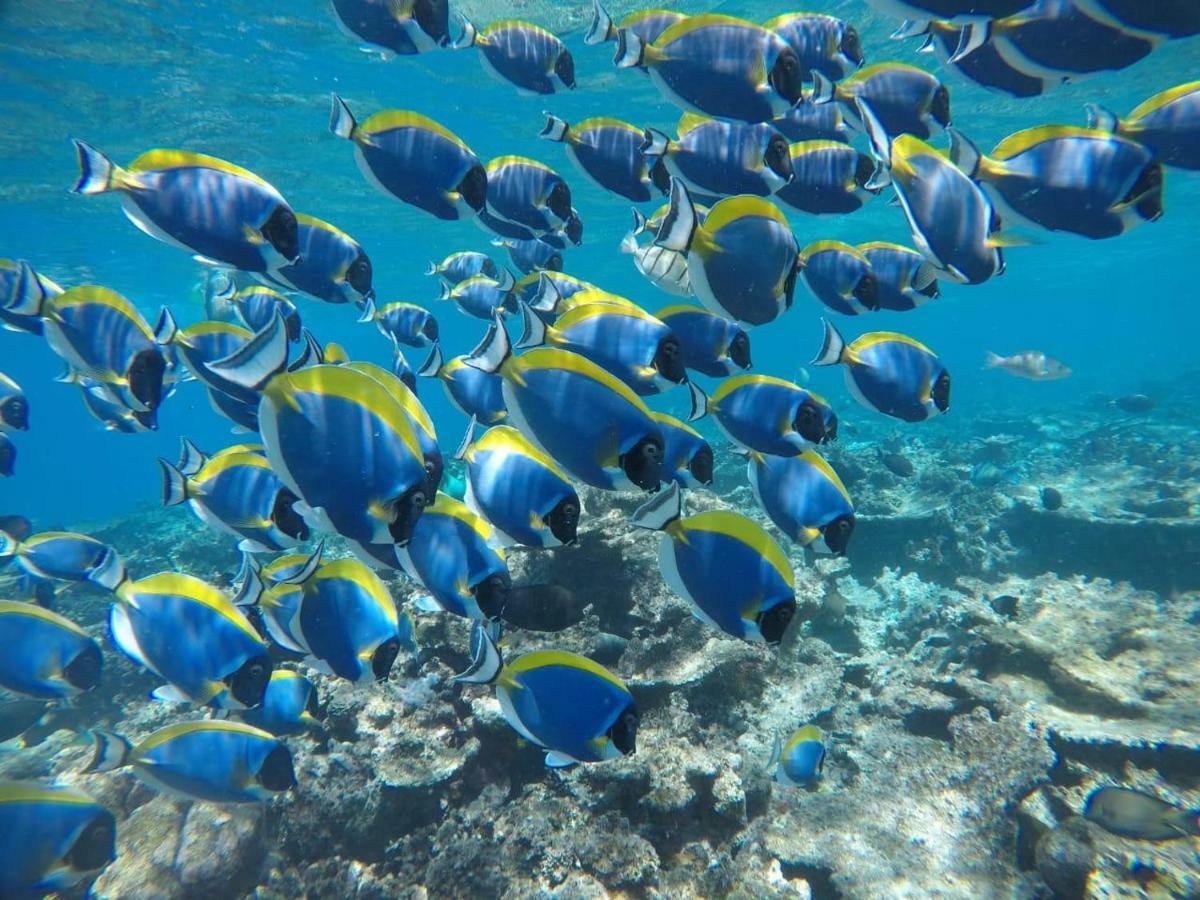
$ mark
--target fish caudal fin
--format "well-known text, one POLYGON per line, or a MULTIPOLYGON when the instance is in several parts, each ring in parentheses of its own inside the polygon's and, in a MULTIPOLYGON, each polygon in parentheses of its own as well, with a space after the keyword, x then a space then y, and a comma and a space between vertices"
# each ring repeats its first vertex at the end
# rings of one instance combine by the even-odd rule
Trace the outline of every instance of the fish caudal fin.
POLYGON ((586 45, 596 45, 613 40, 616 36, 616 31, 611 17, 599 0, 593 0, 593 16, 589 27, 583 39, 586 45))
POLYGON ((965 174, 972 179, 977 177, 983 162, 984 156, 977 145, 955 128, 948 128, 947 131, 951 141, 949 155, 950 160, 965 174))
POLYGON ((823 343, 819 352, 811 364, 815 366, 829 366, 850 361, 846 358, 848 353, 844 338, 828 319, 822 319, 824 327, 824 334, 823 343))
POLYGON ((301 585, 308 581, 314 576, 321 564, 324 548, 324 539, 317 544, 312 553, 301 568, 293 575, 287 579, 283 579, 283 583, 294 585, 301 585))
POLYGON ((906 19, 901 24, 889 37, 892 40, 903 40, 909 38, 918 36, 929 35, 930 31, 930 23, 925 20, 910 20, 906 19))
MULTIPOLYGON (((250 552, 243 551, 241 567, 236 583, 238 588, 232 599, 234 605, 240 607, 248 607, 257 605, 261 601, 266 589, 261 576, 261 568, 258 562, 250 552)), ((318 554, 320 550, 322 545, 318 545, 318 554)))
POLYGON ((155 342, 161 346, 171 345, 178 333, 178 326, 171 312, 168 307, 162 306, 153 331, 155 342))
MULTIPOLYGON (((856 106, 868 135, 871 154, 881 169, 889 169, 891 165, 891 139, 871 106, 860 98, 856 98, 856 106)), ((881 185, 876 184, 880 174, 878 170, 866 186, 870 189, 881 185)))
POLYGON ((349 108, 339 95, 335 93, 331 95, 332 101, 331 114, 329 128, 331 132, 337 136, 351 141, 357 127, 357 123, 349 108))
POLYGON ((670 144, 670 137, 662 131, 648 127, 644 132, 644 141, 638 150, 649 160, 656 161, 667 154, 670 144))
POLYGON ((360 324, 365 324, 374 321, 377 312, 375 303, 373 298, 368 298, 363 302, 360 315, 356 321, 360 324))
POLYGON ((25 260, 18 263, 18 276, 14 287, 8 299, 0 304, 0 308, 12 315, 28 317, 40 317, 48 296, 35 271, 25 260))
POLYGON ((437 377, 442 368, 443 362, 443 357, 439 345, 435 344, 432 348, 424 363, 416 370, 416 374, 421 377, 437 377))
POLYGON ((115 593, 120 586, 128 580, 126 568, 120 556, 113 550, 107 546, 100 561, 88 574, 88 581, 104 589, 115 593))
POLYGON ((472 626, 470 640, 470 646, 472 661, 466 670, 454 677, 454 682, 468 684, 489 684, 495 681, 503 668, 503 657, 491 630, 499 626, 475 620, 472 626))
POLYGON ((476 28, 466 17, 459 13, 455 13, 460 25, 460 35, 449 45, 454 49, 467 49, 475 45, 478 41, 478 33, 476 28))
POLYGON ((969 22, 960 33, 959 42, 954 52, 947 61, 948 64, 953 65, 958 63, 990 41, 992 25, 991 21, 969 22))
POLYGON ((1002 366, 1004 362, 1004 358, 993 352, 988 351, 985 356, 983 368, 986 369, 994 369, 1002 366))
POLYGON ((525 304, 521 304, 522 323, 523 329, 522 336, 514 345, 515 349, 527 349, 544 345, 548 336, 548 326, 525 304))
POLYGON ((540 274, 538 291, 532 302, 527 305, 535 311, 540 313, 555 314, 562 300, 561 293, 554 281, 544 274, 540 274))
POLYGON ((683 515, 683 498, 679 483, 672 481, 668 487, 662 490, 634 512, 629 523, 636 527, 657 531, 665 530, 673 522, 683 515))
POLYGON ((696 210, 687 188, 681 180, 671 177, 670 206, 660 225, 654 241, 655 245, 678 252, 686 252, 691 245, 698 223, 696 210))
POLYGON ((430 260, 424 273, 428 276, 435 276, 440 274, 440 268, 438 264, 430 260))
POLYGON ((303 328, 301 334, 301 340, 303 347, 298 357, 287 366, 287 371, 292 372, 305 368, 324 363, 324 350, 309 329, 303 328))
POLYGON ((285 321, 277 308, 270 322, 248 342, 232 354, 209 364, 209 369, 221 377, 250 390, 260 390, 274 377, 286 369, 288 354, 288 341, 285 321))
POLYGON ((19 547, 19 542, 13 536, 0 529, 0 561, 5 561, 16 555, 19 547))
POLYGON ((1094 129, 1112 133, 1116 132, 1119 126, 1119 118, 1109 110, 1098 104, 1085 104, 1087 127, 1094 129))
POLYGON ((819 72, 813 71, 814 84, 810 98, 810 102, 814 104, 825 104, 833 101, 836 93, 836 83, 824 76, 819 72))
POLYGON ((188 498, 187 477, 177 468, 165 459, 159 458, 158 462, 162 470, 163 479, 162 490, 162 505, 168 507, 184 503, 188 498))
POLYGON ((559 142, 565 142, 570 140, 570 133, 569 124, 564 120, 547 113, 547 122, 539 134, 539 137, 548 140, 559 142))
POLYGON ((477 423, 477 417, 472 414, 463 437, 455 451, 454 457, 457 461, 465 458, 471 444, 474 440, 477 423))
POLYGON ((127 766, 134 746, 127 738, 111 732, 100 730, 93 730, 88 734, 94 745, 93 757, 82 773, 95 773, 112 771, 127 766))
POLYGON ((77 154, 80 171, 80 177, 72 189, 73 193, 94 194, 118 190, 134 189, 142 186, 139 180, 114 163, 102 152, 80 140, 71 139, 77 154))
POLYGON ((492 325, 481 342, 463 362, 492 375, 499 372, 505 362, 513 355, 511 343, 504 326, 501 314, 498 310, 492 325))
POLYGON ((708 414, 709 408, 708 404, 709 398, 701 388, 696 384, 694 380, 689 380, 688 384, 691 406, 688 418, 688 422, 693 422, 703 418, 708 414))
POLYGON ((613 61, 615 66, 619 68, 635 68, 644 64, 645 50, 644 42, 634 33, 626 29, 619 29, 616 34, 617 46, 613 61))

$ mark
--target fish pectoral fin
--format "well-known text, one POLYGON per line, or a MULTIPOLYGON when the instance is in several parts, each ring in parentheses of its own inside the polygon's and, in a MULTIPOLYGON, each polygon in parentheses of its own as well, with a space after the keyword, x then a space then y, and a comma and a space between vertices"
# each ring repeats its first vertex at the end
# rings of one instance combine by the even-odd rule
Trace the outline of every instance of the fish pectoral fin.
POLYGON ((1035 244, 1036 240, 1032 237, 1027 235, 1011 231, 999 232, 989 236, 985 244, 991 249, 1031 246, 1035 244))
POLYGON ((251 245, 260 246, 267 242, 260 231, 248 225, 242 225, 242 232, 243 236, 251 245))
POLYGON ((442 606, 437 601, 434 597, 427 595, 416 598, 413 602, 418 611, 426 613, 438 613, 444 611, 442 606))
POLYGON ((578 764, 578 760, 566 754, 559 751, 548 751, 544 759, 545 765, 549 768, 554 768, 563 769, 572 767, 578 764))
MULTIPOLYGON (((176 686, 169 684, 165 684, 153 690, 150 695, 152 699, 160 702, 192 705, 192 699, 185 694, 176 686)), ((214 697, 217 692, 213 692, 214 697)))

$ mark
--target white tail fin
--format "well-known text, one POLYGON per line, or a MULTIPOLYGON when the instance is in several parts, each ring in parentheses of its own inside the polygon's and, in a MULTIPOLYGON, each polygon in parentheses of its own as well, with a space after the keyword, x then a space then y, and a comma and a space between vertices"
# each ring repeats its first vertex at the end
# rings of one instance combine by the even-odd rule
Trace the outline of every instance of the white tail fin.
POLYGON ((443 362, 443 357, 439 345, 435 344, 425 361, 416 371, 416 374, 421 377, 437 377, 442 368, 443 362))
POLYGON ((169 507, 184 503, 188 498, 187 479, 183 472, 166 460, 159 458, 163 478, 162 493, 162 505, 169 507))
POLYGON ((817 104, 823 104, 831 102, 834 98, 836 93, 836 83, 817 72, 813 71, 814 85, 810 98, 810 102, 817 104))
POLYGON ((115 733, 99 730, 94 730, 88 733, 94 744, 93 757, 87 766, 83 769, 83 773, 104 772, 112 771, 126 766, 133 749, 132 743, 126 738, 115 733))
POLYGON ((530 308, 537 312, 552 315, 556 314, 558 307, 562 300, 561 293, 553 280, 543 273, 539 278, 539 284, 538 291, 533 301, 528 304, 530 308))
POLYGON ((512 346, 504 326, 501 314, 497 312, 493 325, 489 329, 483 340, 463 362, 492 375, 499 372, 505 361, 512 356, 512 346))
POLYGON ((72 189, 73 193, 94 194, 118 190, 126 186, 123 170, 100 151, 80 140, 71 139, 77 154, 80 171, 79 179, 72 189))
POLYGON ((476 44, 478 37, 477 29, 466 17, 459 13, 455 13, 460 25, 460 35, 449 45, 454 49, 468 49, 476 44))
POLYGON ((465 432, 454 454, 454 458, 458 460, 464 459, 469 448, 474 439, 477 426, 477 418, 472 414, 465 432))
POLYGON ((631 525, 649 530, 662 531, 672 522, 680 518, 683 513, 683 497, 678 483, 673 481, 666 487, 635 511, 630 520, 631 525))
POLYGON ((335 92, 332 96, 332 104, 329 128, 332 133, 339 137, 349 140, 353 140, 353 136, 357 123, 348 106, 335 92))
POLYGON ((644 141, 638 150, 647 158, 654 161, 666 155, 670 146, 670 137, 662 131, 648 127, 644 132, 644 141))
POLYGON ((1087 120, 1087 127, 1115 134, 1119 126, 1119 117, 1101 105, 1089 103, 1085 105, 1087 120))
POLYGON ((369 323, 375 320, 376 314, 376 307, 373 297, 363 302, 360 315, 356 321, 361 324, 369 323))
POLYGON ((662 220, 654 241, 655 245, 679 252, 686 252, 690 247, 693 235, 698 224, 698 219, 694 205, 687 188, 681 180, 671 177, 670 203, 669 210, 662 220))
POLYGON ((828 319, 822 319, 824 330, 823 344, 818 354, 814 359, 811 364, 815 366, 830 366, 844 362, 845 341, 841 335, 828 319))
POLYGON ((166 346, 174 340, 179 330, 176 322, 168 307, 162 306, 157 320, 153 330, 155 342, 161 346, 166 346))
POLYGON ((317 544, 317 545, 302 567, 288 579, 282 579, 284 583, 292 585, 302 585, 313 577, 321 564, 324 548, 324 539, 317 544))
POLYGON ((564 120, 547 113, 547 121, 539 135, 540 138, 558 142, 564 142, 569 140, 570 133, 569 124, 564 120))
POLYGON ((503 668, 503 658, 495 639, 491 632, 492 624, 475 620, 472 626, 470 637, 472 663, 465 671, 454 677, 454 682, 468 684, 489 684, 496 680, 503 668))
POLYGON ((987 351, 985 357, 983 369, 992 369, 1000 367, 1004 364, 1004 358, 993 352, 987 351))
POLYGON ((614 57, 614 65, 619 68, 634 68, 643 64, 644 52, 644 42, 634 33, 626 29, 619 29, 616 36, 617 46, 614 57))
MULTIPOLYGON (((256 559, 250 554, 243 550, 242 559, 242 564, 238 579, 236 592, 231 602, 236 606, 243 607, 255 606, 259 603, 266 589, 261 576, 261 569, 256 559)), ((317 550, 318 555, 323 545, 319 544, 317 550)))
POLYGON ((288 355, 288 342, 285 323, 280 311, 276 309, 270 322, 245 345, 225 358, 210 363, 208 367, 212 372, 234 383, 251 390, 260 390, 274 377, 286 368, 288 355))
POLYGON ((954 53, 946 62, 951 65, 956 64, 983 46, 990 40, 992 24, 990 21, 967 23, 960 33, 959 43, 954 53))
POLYGON ((424 273, 428 276, 435 276, 440 274, 441 270, 440 265, 430 260, 424 273))
POLYGON ((32 317, 40 317, 48 296, 37 274, 25 260, 18 263, 18 277, 10 295, 0 306, 8 313, 19 316, 32 317))
POLYGON ((889 36, 891 40, 903 40, 908 38, 917 36, 928 35, 930 31, 930 22, 923 20, 904 20, 898 28, 889 36))
POLYGON ((617 36, 611 17, 599 0, 593 0, 593 15, 591 23, 584 37, 585 45, 597 45, 612 40, 617 36))
POLYGON ((188 476, 195 475, 204 465, 207 461, 207 456, 194 445, 188 438, 184 437, 181 441, 181 452, 179 461, 176 466, 183 475, 188 476))
POLYGON ((975 178, 978 174, 983 157, 982 153, 977 146, 958 130, 953 128, 947 128, 950 139, 949 159, 968 177, 975 178))
POLYGON ((688 385, 691 405, 688 418, 688 422, 693 422, 703 418, 708 414, 709 408, 708 404, 709 398, 701 388, 696 384, 694 380, 689 380, 688 385))
MULTIPOLYGON (((870 144, 871 155, 883 171, 891 168, 891 139, 884 128, 878 117, 867 103, 860 98, 856 98, 856 106, 866 129, 870 144)), ((879 173, 878 169, 876 174, 868 184, 871 188, 879 173)))
POLYGON ((523 331, 521 337, 514 345, 515 349, 527 349, 545 345, 548 335, 548 329, 546 325, 530 308, 527 304, 521 304, 521 310, 523 331))

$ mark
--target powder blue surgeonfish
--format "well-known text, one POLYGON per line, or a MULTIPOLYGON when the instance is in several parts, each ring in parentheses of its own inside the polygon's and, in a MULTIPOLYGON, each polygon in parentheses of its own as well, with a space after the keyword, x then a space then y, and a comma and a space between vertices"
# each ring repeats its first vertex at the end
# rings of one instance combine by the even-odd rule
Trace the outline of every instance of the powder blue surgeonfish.
POLYGON ((787 139, 770 124, 721 121, 692 113, 684 113, 677 126, 678 140, 673 141, 664 132, 647 128, 642 150, 649 162, 661 160, 668 173, 683 181, 691 189, 715 196, 746 194, 766 196, 778 191, 792 179, 792 168, 787 139))
POLYGON ((504 270, 497 281, 482 275, 473 276, 453 286, 444 283, 438 300, 451 300, 457 308, 466 315, 491 322, 498 312, 514 312, 516 308, 516 300, 513 291, 515 281, 510 272, 504 270))
POLYGON ((821 778, 826 752, 824 739, 819 729, 811 724, 798 728, 785 743, 776 740, 768 767, 777 783, 790 787, 809 787, 821 778))
POLYGON ((42 321, 37 315, 24 314, 8 309, 14 298, 29 295, 27 305, 39 310, 45 300, 62 293, 63 289, 50 279, 38 273, 25 261, 0 258, 0 325, 4 330, 36 334, 42 334, 42 321))
POLYGON ((665 175, 646 159, 641 150, 644 139, 644 131, 629 123, 615 118, 601 117, 588 118, 572 126, 562 119, 550 115, 539 137, 562 143, 568 156, 584 175, 599 187, 635 202, 645 202, 667 187, 665 175))
POLYGON ((670 328, 680 341, 684 365, 688 368, 714 378, 721 378, 751 368, 750 338, 746 331, 735 322, 701 307, 680 304, 666 307, 657 311, 656 317, 670 328))
MULTIPOLYGON (((102 384, 132 411, 154 413, 163 399, 168 360, 160 341, 135 306, 116 292, 99 286, 85 284, 52 297, 39 290, 12 299, 8 308, 19 315, 37 315, 42 321, 44 335, 52 350, 74 370, 102 384)), ((31 279, 22 279, 23 284, 32 285, 31 279)))
MULTIPOLYGON (((347 558, 321 563, 321 546, 306 560, 293 566, 280 560, 270 579, 272 583, 257 595, 243 591, 244 603, 258 602, 270 637, 288 650, 306 654, 316 668, 358 684, 386 681, 401 647, 399 614, 387 587, 373 570, 357 559, 347 558)), ((247 561, 247 583, 263 585, 253 572, 253 562, 247 561)))
POLYGON ((273 471, 304 502, 296 507, 311 527, 335 532, 357 543, 407 543, 414 522, 431 498, 423 450, 409 414, 383 383, 351 366, 325 363, 285 373, 286 339, 278 322, 277 335, 267 335, 220 369, 223 376, 263 393, 258 412, 260 430, 273 471))
POLYGON ((479 50, 481 66, 499 80, 515 85, 521 93, 537 95, 554 94, 560 86, 570 89, 576 88, 574 61, 572 55, 559 38, 547 29, 523 20, 510 19, 493 22, 480 32, 470 23, 463 19, 463 32, 453 45, 460 50, 475 46, 479 50))
POLYGON ((444 494, 438 494, 434 503, 428 507, 415 527, 413 541, 397 553, 402 569, 429 592, 430 596, 418 601, 418 606, 429 611, 441 610, 463 617, 479 619, 497 619, 503 611, 512 585, 508 567, 491 525, 462 502, 444 494))
POLYGON ((1146 222, 1155 221, 1163 215, 1163 169, 1151 150, 1136 142, 1104 131, 1065 126, 1043 126, 1011 134, 986 156, 962 134, 952 130, 951 160, 983 187, 1005 221, 1018 220, 1056 231, 1068 231, 1094 240, 1118 236, 1146 222))
POLYGON ((835 102, 841 105, 844 114, 859 126, 863 125, 856 101, 861 101, 870 107, 889 136, 905 133, 924 139, 931 137, 935 127, 944 128, 950 124, 950 91, 932 74, 916 67, 894 62, 871 65, 837 84, 816 73, 812 101, 817 104, 835 102))
POLYGON ((110 608, 109 627, 113 642, 129 659, 166 681, 151 696, 161 701, 219 708, 250 708, 260 704, 273 667, 265 643, 237 606, 255 586, 248 583, 233 601, 213 586, 188 574, 164 572, 135 581, 127 580, 117 588, 115 601, 110 608))
POLYGON ((768 122, 801 99, 804 70, 795 52, 777 34, 745 20, 722 15, 710 14, 686 17, 662 33, 651 43, 646 42, 633 30, 619 30, 615 62, 621 68, 643 67, 665 98, 686 109, 706 115, 752 122, 768 122))
POLYGON ((0 432, 27 431, 29 427, 29 402, 24 392, 16 382, 0 371, 0 432))
POLYGON ((684 517, 681 488, 673 483, 633 513, 632 525, 661 532, 658 563, 665 581, 677 595, 691 603, 696 618, 736 638, 778 644, 795 616, 796 604, 793 572, 786 556, 767 532, 746 516, 731 511, 713 510, 684 517))
POLYGON ((45 785, 33 782, 0 780, 0 832, 5 838, 0 844, 0 897, 37 897, 66 891, 77 885, 91 881, 116 858, 116 822, 113 814, 90 796, 75 788, 45 785))
POLYGON ((486 372, 467 363, 467 354, 444 361, 440 348, 435 346, 428 359, 417 372, 417 376, 438 378, 442 383, 445 391, 452 404, 470 419, 474 419, 485 427, 506 422, 508 415, 503 394, 503 380, 499 374, 486 372))
POLYGON ((579 354, 555 348, 541 347, 514 357, 502 320, 498 319, 488 335, 468 360, 468 364, 501 376, 509 421, 575 479, 604 490, 655 491, 662 480, 663 437, 647 406, 634 391, 608 371, 579 354))
POLYGON ((101 679, 102 657, 99 644, 80 627, 64 617, 33 603, 0 600, 0 645, 6 649, 0 656, 0 687, 18 695, 45 700, 67 700, 96 687, 101 679))
POLYGON ((828 308, 845 315, 856 315, 880 309, 877 281, 866 256, 856 248, 840 241, 822 240, 809 245, 802 250, 799 257, 802 280, 815 297, 828 308))
POLYGON ((922 421, 944 413, 949 409, 951 381, 949 372, 932 350, 908 336, 892 332, 873 332, 864 334, 848 345, 829 320, 824 320, 825 335, 821 350, 812 363, 817 366, 844 365, 847 387, 859 403, 882 414, 908 422, 922 421))
POLYGON ((16 565, 36 579, 75 582, 89 582, 107 590, 114 590, 126 577, 126 569, 121 557, 111 546, 91 536, 70 532, 44 532, 30 535, 18 541, 0 530, 0 562, 15 557, 16 565))
POLYGON ((365 179, 381 191, 444 220, 454 220, 473 217, 483 210, 487 192, 487 174, 479 160, 465 143, 442 125, 416 112, 399 110, 383 110, 359 125, 343 100, 334 94, 330 128, 333 134, 353 142, 356 160, 365 179))
POLYGON ((73 191, 84 194, 120 192, 124 213, 139 229, 158 240, 186 250, 209 264, 230 266, 249 272, 262 272, 295 262, 300 254, 296 215, 277 190, 257 175, 225 161, 189 151, 156 149, 142 154, 127 168, 119 167, 99 151, 81 141, 74 140, 81 172, 73 191))
POLYGON ((174 724, 156 731, 135 746, 127 738, 104 731, 90 732, 95 745, 93 758, 85 772, 106 772, 129 767, 138 778, 153 788, 168 794, 213 803, 256 803, 289 791, 296 785, 291 753, 281 741, 270 733, 240 722, 213 720, 201 720, 174 724))
POLYGON ((559 271, 563 268, 562 248, 539 238, 531 240, 504 240, 499 243, 507 249, 510 261, 523 275, 544 270, 559 271))
POLYGON ((750 451, 747 471, 748 479, 760 504, 777 527, 796 543, 836 555, 844 555, 856 522, 853 504, 841 480, 829 464, 814 451, 809 450, 797 456, 787 457, 770 456, 750 451))
POLYGON ((382 50, 385 55, 415 55, 448 45, 450 39, 449 20, 449 5, 447 0, 333 0, 332 7, 338 25, 355 39, 382 50))
POLYGON ((934 21, 911 23, 896 34, 900 37, 925 35, 926 41, 919 52, 932 52, 942 63, 985 88, 1019 98, 1040 96, 1062 81, 1062 76, 1048 78, 1027 74, 1011 65, 990 41, 960 54, 959 48, 963 41, 964 29, 948 22, 934 21))
POLYGON ((369 306, 363 317, 369 316, 383 335, 399 344, 419 348, 436 344, 439 339, 439 328, 436 318, 425 308, 415 304, 400 302, 385 305, 377 310, 369 306))
POLYGON ((680 420, 667 414, 656 412, 652 415, 661 428, 665 440, 664 469, 681 487, 694 488, 709 486, 713 483, 714 458, 711 446, 696 430, 680 420))
POLYGON ((236 711, 239 720, 277 736, 285 736, 302 732, 306 729, 318 725, 319 700, 315 687, 309 679, 297 672, 287 669, 276 669, 272 674, 261 705, 251 710, 236 711))
POLYGON ((863 65, 865 60, 858 31, 855 27, 834 16, 814 13, 796 12, 777 16, 766 22, 763 27, 779 35, 797 55, 806 80, 810 78, 809 73, 816 72, 833 81, 839 81, 852 71, 863 65))
POLYGON ((818 104, 802 101, 771 121, 772 125, 791 142, 801 142, 817 140, 824 140, 842 143, 850 143, 853 132, 849 129, 839 104, 818 104))
POLYGON ((1149 148, 1163 165, 1200 171, 1200 81, 1194 81, 1170 89, 1154 96, 1139 105, 1125 118, 1120 118, 1102 107, 1092 104, 1087 105, 1089 126, 1133 140, 1149 148))
POLYGON ((724 199, 713 206, 701 223, 686 187, 677 179, 672 180, 670 211, 663 219, 654 242, 656 246, 687 255, 687 271, 693 293, 711 311, 749 325, 760 325, 774 320, 791 305, 798 267, 798 246, 786 218, 775 205, 760 197, 746 195, 724 199))
POLYGON ((692 384, 692 422, 711 413, 724 434, 732 441, 745 449, 778 456, 794 456, 816 445, 837 440, 838 418, 824 398, 791 382, 765 375, 739 375, 726 380, 719 385, 711 397, 707 397, 696 385, 692 384))
POLYGON ((455 680, 470 684, 492 684, 506 720, 520 736, 546 751, 545 764, 556 769, 581 763, 600 762, 634 754, 640 717, 630 691, 620 679, 594 661, 565 651, 547 650, 530 652, 506 664, 496 643, 482 622, 472 628, 472 666, 455 680))
POLYGON ((515 544, 533 547, 553 547, 576 543, 581 506, 576 490, 561 467, 514 428, 507 426, 492 427, 466 447, 462 455, 466 465, 466 489, 464 500, 465 505, 492 525, 492 544, 506 547, 515 544))
POLYGON ((902 134, 892 140, 867 105, 860 102, 859 107, 870 136, 873 154, 881 166, 880 178, 886 172, 908 222, 915 246, 934 267, 959 283, 978 284, 1004 272, 1004 259, 1000 248, 1007 242, 1000 234, 1000 220, 990 200, 980 187, 944 155, 913 135, 902 134))
POLYGON ((295 342, 300 339, 302 324, 299 312, 294 302, 289 298, 268 287, 257 285, 253 285, 229 294, 228 300, 232 321, 243 326, 253 333, 257 333, 269 325, 277 312, 283 318, 287 331, 289 341, 295 342))
POLYGON ((619 31, 624 30, 634 34, 645 44, 651 44, 666 30, 686 18, 686 14, 677 10, 661 9, 645 9, 632 11, 615 24, 600 0, 593 0, 593 18, 584 38, 585 44, 594 45, 617 40, 619 31))
POLYGON ((857 250, 866 257, 876 281, 876 291, 879 308, 897 311, 909 311, 941 295, 936 276, 936 271, 923 255, 910 248, 887 242, 869 242, 858 245, 857 250))
POLYGON ((296 290, 330 303, 362 303, 374 297, 372 264, 361 245, 347 234, 327 222, 308 215, 296 214, 300 257, 296 262, 279 268, 267 274, 266 278, 277 285, 296 290))
POLYGON ((439 263, 430 262, 426 271, 427 275, 440 277, 444 281, 451 284, 457 284, 475 275, 482 275, 494 279, 499 277, 499 266, 486 254, 474 251, 459 251, 449 255, 439 263))
POLYGON ((166 507, 187 502, 196 516, 210 526, 240 540, 239 549, 248 552, 276 552, 308 540, 310 533, 302 518, 292 508, 299 499, 275 474, 260 449, 228 448, 207 458, 184 438, 183 457, 177 467, 164 459, 159 459, 163 472, 163 502, 166 507))
POLYGON ((601 303, 578 305, 558 317, 552 326, 547 325, 527 307, 522 308, 524 332, 515 348, 556 347, 578 353, 607 370, 642 396, 658 394, 687 380, 681 342, 666 324, 635 306, 617 306, 601 303))
POLYGON ((796 209, 813 214, 842 214, 854 212, 862 207, 879 191, 879 187, 869 187, 877 167, 870 157, 847 144, 824 140, 813 140, 793 144, 790 149, 792 180, 775 193, 778 199, 796 209))
POLYGON ((572 217, 572 195, 568 184, 560 175, 548 166, 530 158, 512 155, 494 158, 487 164, 487 210, 492 216, 527 230, 535 236, 545 234, 565 225, 572 217))

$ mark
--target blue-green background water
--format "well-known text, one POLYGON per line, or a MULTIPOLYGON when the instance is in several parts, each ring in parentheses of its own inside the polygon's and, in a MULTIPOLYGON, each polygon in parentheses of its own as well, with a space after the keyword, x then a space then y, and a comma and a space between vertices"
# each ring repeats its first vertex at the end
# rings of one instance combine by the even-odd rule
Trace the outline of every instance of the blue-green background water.
MULTIPOLYGON (((466 4, 460 7, 480 23, 514 14, 555 27, 575 56, 579 90, 546 98, 524 96, 484 75, 474 52, 443 52, 385 62, 362 52, 337 29, 326 3, 160 2, 5 0, 0 12, 0 256, 23 258, 65 286, 99 282, 133 299, 150 318, 166 303, 183 324, 204 317, 196 286, 203 272, 185 253, 145 237, 126 220, 115 197, 80 197, 67 193, 78 174, 69 136, 85 140, 123 163, 152 147, 180 147, 221 157, 251 169, 277 186, 296 210, 324 218, 356 237, 373 259, 379 303, 403 300, 429 305, 439 317, 447 356, 468 351, 482 335, 485 325, 436 300, 437 283, 423 274, 427 261, 461 249, 489 249, 489 236, 471 222, 443 223, 377 192, 361 179, 349 145, 327 131, 330 92, 339 92, 361 119, 381 108, 414 108, 456 131, 483 160, 512 152, 542 159, 568 178, 586 226, 584 246, 566 252, 565 271, 656 309, 672 300, 650 287, 615 249, 629 222, 629 203, 591 185, 569 162, 561 147, 538 139, 545 109, 571 121, 602 114, 672 130, 679 115, 639 73, 613 70, 610 45, 587 48, 581 38, 590 9, 584 5, 466 4)), ((868 329, 906 331, 941 353, 955 377, 952 414, 911 428, 918 432, 956 431, 1000 405, 1038 412, 1069 409, 1091 393, 1123 394, 1197 370, 1196 220, 1200 205, 1200 175, 1169 171, 1163 220, 1104 243, 1041 233, 1038 245, 1008 252, 1009 272, 979 287, 943 284, 943 298, 914 312, 837 320, 848 338, 868 329), (985 350, 1007 354, 1037 348, 1069 364, 1076 374, 1064 382, 1032 384, 980 368, 985 350)), ((158 434, 106 434, 85 411, 76 389, 53 382, 62 365, 39 338, 0 332, 0 368, 23 385, 32 403, 32 431, 17 435, 18 475, 0 482, 0 511, 31 514, 41 527, 101 518, 158 502, 158 455, 174 458, 181 433, 208 450, 233 442, 228 423, 211 411, 198 384, 185 385, 162 407, 158 434)), ((1065 86, 1034 100, 1011 101, 949 75, 955 125, 985 147, 1019 128, 1046 123, 1080 124, 1085 102, 1100 102, 1122 113, 1152 94, 1194 77, 1200 66, 1200 42, 1171 42, 1131 69, 1065 86)), ((793 310, 752 335, 756 371, 792 378, 818 348, 822 307, 799 284, 793 310)), ((910 241, 902 214, 880 198, 854 216, 816 218, 789 213, 800 245, 819 239, 910 241)), ((323 342, 340 341, 357 357, 387 363, 391 348, 373 327, 356 324, 353 308, 300 299, 302 316, 323 342)), ((933 68, 936 60, 886 38, 894 24, 856 0, 802 4, 858 24, 869 62, 898 59, 933 68)), ((434 381, 419 386, 448 450, 457 444, 465 423, 434 381)), ((833 400, 845 421, 882 420, 853 404, 837 371, 813 371, 811 385, 833 400)), ((792 7, 775 3, 688 4, 685 12, 718 11, 762 21, 792 7)), ((687 398, 676 390, 655 406, 680 413, 687 398)), ((615 17, 633 6, 613 3, 615 17)))

